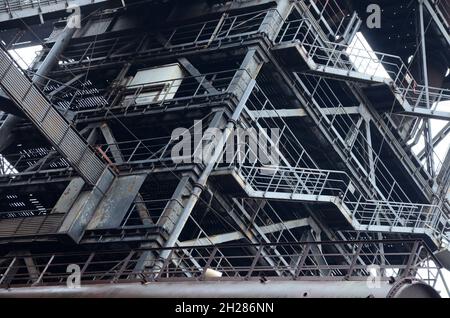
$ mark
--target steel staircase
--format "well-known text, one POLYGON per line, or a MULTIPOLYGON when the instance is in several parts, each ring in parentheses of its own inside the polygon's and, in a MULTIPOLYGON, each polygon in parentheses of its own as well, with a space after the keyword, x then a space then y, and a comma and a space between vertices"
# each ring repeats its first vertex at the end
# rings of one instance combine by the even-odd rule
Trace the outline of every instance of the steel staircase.
MULTIPOLYGON (((333 43, 325 40, 317 26, 315 21, 311 21, 310 16, 306 19, 286 22, 276 41, 274 52, 284 64, 288 64, 294 72, 315 73, 327 78, 352 80, 369 89, 364 91, 370 101, 370 89, 374 88, 375 96, 380 95, 380 89, 391 94, 396 103, 401 106, 401 111, 432 118, 450 119, 450 113, 429 109, 426 102, 425 87, 417 85, 407 68, 399 57, 381 53, 371 52, 362 46, 333 43)), ((342 184, 336 194, 324 193, 329 175, 336 172, 320 170, 300 170, 289 167, 282 168, 258 167, 266 171, 265 175, 273 175, 270 179, 259 178, 244 172, 250 167, 245 165, 243 169, 238 168, 238 174, 243 176, 245 192, 250 196, 263 198, 328 202, 335 204, 356 230, 369 231, 384 231, 404 233, 426 233, 430 238, 443 237, 447 240, 449 226, 448 215, 436 206, 411 203, 388 196, 386 200, 368 200, 352 183, 348 175, 344 173, 340 174, 342 184), (314 185, 312 189, 307 188, 308 181, 297 177, 305 174, 314 185), (285 173, 292 174, 292 177, 287 177, 285 173)), ((352 160, 352 151, 333 126, 336 116, 329 120, 315 100, 320 94, 315 86, 311 94, 305 85, 298 81, 301 90, 306 92, 312 99, 311 109, 326 126, 325 130, 332 131, 333 145, 339 145, 344 154, 350 152, 348 163, 356 171, 364 171, 359 165, 357 160, 352 160)), ((438 102, 450 99, 450 91, 430 88, 430 103, 435 108, 438 102)), ((328 191, 337 192, 332 186, 328 191)))
POLYGON ((388 232, 410 234, 426 234, 439 248, 442 238, 450 239, 450 223, 449 218, 439 206, 413 203, 369 200, 361 193, 357 189, 345 172, 328 170, 285 167, 266 167, 254 165, 240 165, 233 168, 232 173, 247 195, 252 198, 275 200, 284 200, 308 202, 331 203, 339 210, 348 222, 356 231, 388 232))
POLYGON ((29 119, 50 142, 53 146, 70 164, 80 175, 86 182, 92 185, 96 184, 105 169, 112 173, 104 162, 96 155, 94 151, 89 145, 47 99, 43 93, 35 86, 14 60, 8 53, 6 49, 2 46, 0 52, 0 88, 10 96, 10 97, 29 119))
POLYGON ((450 90, 429 87, 430 107, 428 107, 426 96, 426 87, 417 83, 400 57, 378 52, 372 52, 366 48, 360 42, 350 45, 331 42, 324 42, 314 28, 314 23, 307 19, 287 22, 276 41, 274 52, 289 67, 295 71, 307 73, 319 74, 325 77, 336 79, 350 80, 366 84, 364 91, 370 100, 373 100, 378 107, 383 110, 389 110, 394 104, 396 110, 400 112, 413 115, 446 120, 450 120, 450 112, 441 111, 436 108, 440 101, 450 100, 450 90), (391 98, 385 99, 389 94, 391 98))
MULTIPOLYGON (((316 25, 315 21, 311 21, 307 19, 291 21, 286 22, 275 42, 279 44, 275 46, 274 52, 282 64, 292 64, 289 66, 292 71, 312 72, 301 57, 299 59, 299 47, 292 43, 285 43, 294 53, 289 54, 289 49, 285 51, 275 49, 280 45, 280 39, 288 37, 289 41, 299 36, 301 26, 304 25, 306 29, 305 33, 311 38, 307 43, 318 43, 324 48, 322 56, 326 53, 332 52, 336 53, 336 43, 327 42, 320 27, 316 25), (295 30, 295 32, 288 32, 289 29, 295 30)), ((304 103, 306 103, 305 107, 311 112, 310 115, 314 117, 320 122, 326 125, 320 128, 331 142, 338 153, 342 151, 342 155, 348 157, 349 163, 353 163, 356 172, 359 171, 365 172, 363 168, 358 166, 357 159, 354 163, 354 155, 346 145, 345 142, 341 145, 342 138, 337 130, 333 126, 333 122, 338 122, 335 115, 331 121, 321 108, 326 106, 320 100, 325 98, 322 93, 317 91, 317 87, 313 88, 309 91, 303 82, 296 73, 293 74, 298 82, 294 85, 302 92, 306 92, 304 103), (339 145, 334 145, 337 140, 339 145), (328 135, 330 129, 332 134, 328 135)), ((430 176, 426 170, 422 169, 419 161, 408 149, 404 149, 393 140, 389 140, 394 138, 390 127, 380 120, 376 120, 379 129, 385 133, 392 148, 397 154, 399 158, 403 158, 408 157, 409 159, 404 162, 405 168, 409 171, 416 181, 424 190, 425 196, 431 196, 431 190, 423 177, 430 179, 430 176)), ((371 95, 376 99, 380 97, 386 99, 385 96, 391 96, 392 105, 388 102, 384 101, 384 107, 390 107, 389 112, 393 111, 392 107, 395 103, 395 98, 392 94, 389 86, 383 83, 378 83, 369 85, 365 82, 361 85, 351 85, 351 89, 363 99, 363 103, 367 102, 379 106, 382 104, 379 100, 369 100, 366 95, 371 92, 363 91, 364 85, 370 89, 374 89, 375 93, 371 95)), ((333 103, 341 109, 343 115, 352 121, 351 117, 344 108, 339 98, 335 97, 333 103)), ((371 61, 374 57, 366 53, 362 56, 364 61, 371 61)), ((352 61, 348 60, 347 65, 343 67, 339 65, 340 68, 348 69, 349 66, 354 67, 352 61)), ((327 77, 336 78, 336 75, 330 75, 330 73, 321 73, 321 77, 327 77)), ((332 57, 327 56, 326 61, 332 60, 332 57)), ((327 82, 322 81, 322 85, 328 86, 327 82)), ((388 66, 397 65, 394 63, 387 63, 388 66)), ((347 81, 353 79, 350 77, 345 77, 347 81)), ((305 16, 309 17, 308 12, 305 12, 305 16)), ((380 60, 375 56, 375 61, 380 60)), ((342 55, 348 58, 347 54, 342 55)), ((394 61, 398 61, 397 56, 394 61)), ((354 167, 350 167, 351 172, 354 167)), ((362 80, 358 78, 359 83, 362 80)))
MULTIPOLYGON (((273 125, 276 119, 284 129, 280 136, 283 140, 276 151, 280 153, 280 164, 268 165, 251 158, 259 158, 257 154, 249 147, 246 152, 238 151, 228 167, 219 166, 214 174, 228 177, 220 182, 229 183, 227 188, 234 189, 235 193, 257 199, 284 200, 332 204, 356 231, 375 231, 425 235, 431 239, 435 245, 439 247, 442 239, 450 239, 450 225, 448 216, 439 206, 422 204, 409 202, 408 198, 402 196, 402 190, 387 170, 382 170, 387 174, 378 177, 383 179, 373 185, 389 182, 389 188, 378 189, 379 195, 374 199, 367 197, 366 191, 360 191, 360 185, 353 183, 347 173, 341 171, 323 170, 317 167, 304 148, 294 135, 285 135, 290 132, 288 126, 281 117, 274 116, 274 122, 263 123, 265 113, 277 113, 277 111, 258 86, 244 109, 244 116, 249 116, 249 120, 260 130, 273 125), (295 144, 285 144, 285 140, 289 140, 295 144), (296 149, 298 153, 292 154, 290 149, 296 149), (240 192, 235 190, 238 188, 243 190, 240 192)), ((358 161, 349 159, 347 163, 357 171, 361 172, 358 168, 358 161)), ((378 162, 378 169, 384 168, 383 162, 378 162)), ((342 146, 345 151, 346 142, 342 140, 342 146)), ((271 156, 267 152, 262 156, 271 156)), ((339 144, 339 137, 334 144, 339 144)), ((262 149, 258 149, 260 157, 262 149)))

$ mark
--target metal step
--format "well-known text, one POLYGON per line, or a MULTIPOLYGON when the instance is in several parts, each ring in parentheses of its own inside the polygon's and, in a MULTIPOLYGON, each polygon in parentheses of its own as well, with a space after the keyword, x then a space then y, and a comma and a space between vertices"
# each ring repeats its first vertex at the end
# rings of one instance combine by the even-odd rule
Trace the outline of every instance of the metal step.
POLYGON ((9 95, 11 99, 15 101, 16 105, 51 143, 56 150, 62 155, 87 183, 94 185, 98 180, 105 169, 108 169, 106 164, 98 157, 90 146, 48 100, 41 91, 37 88, 20 68, 2 45, 0 52, 0 88, 9 95))

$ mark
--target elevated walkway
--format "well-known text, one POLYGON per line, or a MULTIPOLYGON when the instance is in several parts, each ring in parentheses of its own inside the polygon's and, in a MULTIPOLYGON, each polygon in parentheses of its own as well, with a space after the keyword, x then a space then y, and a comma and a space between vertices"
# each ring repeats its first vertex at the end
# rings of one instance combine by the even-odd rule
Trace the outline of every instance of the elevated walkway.
POLYGON ((273 49, 274 54, 281 63, 295 72, 315 74, 325 77, 334 79, 361 83, 364 92, 373 105, 380 111, 393 111, 410 115, 445 120, 450 120, 450 112, 442 111, 437 108, 438 102, 450 100, 450 90, 435 88, 429 88, 430 104, 427 103, 426 87, 417 83, 400 57, 382 53, 370 51, 357 41, 356 44, 348 45, 322 41, 314 31, 313 26, 310 21, 303 19, 287 22, 280 34, 273 49))
POLYGON ((411 234, 422 234, 431 240, 438 248, 441 244, 441 239, 450 239, 450 227, 449 218, 439 206, 414 203, 369 200, 357 190, 346 173, 338 171, 282 167, 262 167, 242 165, 231 169, 216 170, 213 175, 220 175, 223 182, 236 184, 233 188, 241 187, 246 196, 252 198, 274 200, 296 201, 316 203, 331 204, 336 208, 354 230, 359 231, 366 231, 411 234))

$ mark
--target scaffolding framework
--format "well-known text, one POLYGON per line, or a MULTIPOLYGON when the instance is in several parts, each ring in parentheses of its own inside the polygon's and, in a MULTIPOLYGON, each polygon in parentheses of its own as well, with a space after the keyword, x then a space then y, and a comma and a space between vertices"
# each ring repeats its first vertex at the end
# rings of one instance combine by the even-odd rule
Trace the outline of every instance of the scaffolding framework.
MULTIPOLYGON (((450 296, 443 271, 450 268, 450 209, 448 192, 450 184, 450 154, 449 149, 450 91, 446 74, 450 64, 449 9, 445 1, 418 0, 414 8, 415 19, 405 14, 416 26, 414 43, 408 48, 389 46, 387 37, 365 27, 364 2, 352 5, 333 0, 197 1, 64 1, 0 0, 0 196, 0 288, 17 288, 65 286, 69 277, 68 267, 75 264, 79 268, 82 285, 161 283, 256 281, 266 278, 275 281, 364 281, 371 277, 375 265, 382 282, 419 281, 437 289, 441 296, 450 296), (28 69, 22 69, 14 58, 20 48, 38 44, 42 46, 28 69), (69 28, 67 5, 80 7, 81 28, 69 28), (432 129, 437 120, 446 122, 437 132, 432 129), (436 149, 448 145, 443 156, 436 149)), ((399 3, 395 10, 407 10, 399 3)))

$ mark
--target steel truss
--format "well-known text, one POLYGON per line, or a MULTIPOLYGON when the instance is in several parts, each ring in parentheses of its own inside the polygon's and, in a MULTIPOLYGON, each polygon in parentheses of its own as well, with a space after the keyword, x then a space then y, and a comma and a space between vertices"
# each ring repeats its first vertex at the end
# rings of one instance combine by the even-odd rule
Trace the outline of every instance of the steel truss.
MULTIPOLYGON (((378 266, 381 280, 419 279, 436 288, 444 281, 442 296, 449 292, 441 270, 448 265, 435 252, 445 253, 450 236, 449 204, 441 194, 448 189, 448 159, 430 166, 433 146, 416 155, 406 144, 424 131, 420 128, 429 118, 449 120, 449 113, 438 109, 438 102, 450 100, 450 91, 419 84, 400 57, 370 50, 354 42, 361 22, 356 13, 347 13, 336 1, 284 0, 237 6, 225 12, 211 10, 208 14, 157 24, 150 30, 119 23, 119 12, 126 15, 127 10, 101 11, 91 15, 81 31, 70 34, 57 26, 28 72, 22 71, 4 48, 0 53, 0 87, 32 125, 18 121, 9 131, 13 142, 2 141, 0 161, 0 194, 5 200, 0 206, 0 240, 6 246, 0 260, 0 287, 18 287, 66 285, 68 264, 80 266, 82 284, 200 281, 284 280, 367 281, 372 264, 378 266), (157 90, 141 85, 126 85, 138 70, 176 62, 184 76, 151 83, 157 90), (193 136, 201 135, 192 153, 180 155, 181 163, 174 161, 172 151, 179 141, 171 133, 180 126, 193 136), (417 118, 407 134, 400 135, 397 115, 417 118), (197 161, 200 147, 212 151, 210 161, 197 161), (59 49, 58 62, 44 72, 41 66, 50 63, 59 49), (215 143, 206 133, 213 128, 220 133, 215 143), (40 136, 34 143, 27 142, 27 132, 40 136), (64 47, 57 36, 71 39, 64 47), (245 136, 235 136, 237 129, 245 129, 245 136), (266 146, 256 153, 251 144, 266 146), (274 139, 269 132, 275 128, 280 132, 274 139), (37 196, 30 201, 25 197, 29 191, 37 196), (211 273, 220 273, 221 278, 211 278, 211 273), (41 193, 51 189, 47 198, 41 193), (142 102, 144 92, 148 101, 142 102)), ((0 8, 0 26, 4 12, 33 16, 31 2, 19 2, 16 7, 0 8)), ((442 4, 432 1, 433 19, 442 24, 442 4)), ((446 125, 431 142, 436 145, 445 139, 448 130, 446 125)))

